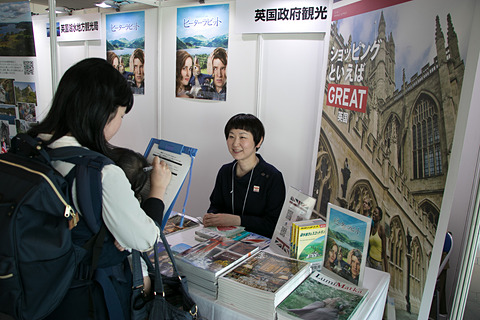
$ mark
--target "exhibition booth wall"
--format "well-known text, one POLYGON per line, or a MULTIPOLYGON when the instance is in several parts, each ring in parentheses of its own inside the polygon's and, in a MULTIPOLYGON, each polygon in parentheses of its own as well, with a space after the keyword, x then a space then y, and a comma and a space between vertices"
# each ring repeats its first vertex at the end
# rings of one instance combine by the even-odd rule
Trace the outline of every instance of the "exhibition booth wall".
MULTIPOLYGON (((324 96, 325 77, 327 64, 329 34, 319 33, 245 34, 236 32, 236 1, 213 1, 208 4, 225 3, 230 4, 228 63, 228 95, 226 101, 207 101, 175 98, 176 19, 178 6, 164 2, 157 8, 145 9, 145 95, 135 95, 135 108, 124 118, 122 127, 111 143, 129 147, 143 154, 151 137, 173 141, 198 149, 192 173, 192 182, 186 212, 192 216, 202 216, 207 208, 217 172, 221 165, 232 160, 225 143, 223 131, 224 125, 231 116, 240 112, 256 114, 266 127, 265 141, 258 152, 269 162, 273 164, 283 173, 286 184, 310 194, 314 183, 317 147, 319 142, 319 127, 324 96)), ((475 37, 480 31, 480 22, 474 22, 470 35, 461 97, 447 180, 436 238, 442 240, 447 229, 453 233, 455 242, 448 273, 448 297, 454 296, 470 225, 474 214, 474 204, 478 182, 477 169, 480 134, 476 120, 480 118, 479 98, 480 86, 480 74, 478 70, 480 43, 475 37)), ((47 112, 52 96, 50 41, 46 34, 47 15, 33 16, 37 66, 37 119, 47 112)), ((106 40, 57 42, 57 61, 58 79, 72 64, 86 57, 106 57, 106 40)), ((425 318, 429 310, 443 241, 435 241, 420 309, 420 318, 425 318)), ((176 210, 181 212, 185 193, 184 189, 177 201, 176 210)), ((480 8, 475 4, 474 21, 480 20, 480 8)), ((88 9, 73 14, 97 13, 99 9, 88 9)), ((103 17, 115 11, 101 11, 103 17)), ((431 21, 424 21, 430 27, 431 21)))

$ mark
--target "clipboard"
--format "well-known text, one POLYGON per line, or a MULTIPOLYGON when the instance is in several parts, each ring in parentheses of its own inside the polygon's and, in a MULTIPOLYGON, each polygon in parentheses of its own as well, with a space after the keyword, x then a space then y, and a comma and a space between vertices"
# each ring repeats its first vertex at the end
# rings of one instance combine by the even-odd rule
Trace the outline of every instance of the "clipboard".
POLYGON ((165 140, 152 138, 145 151, 144 156, 150 164, 151 162, 152 164, 154 156, 158 156, 162 160, 166 162, 172 173, 171 181, 167 187, 163 201, 165 206, 161 228, 163 230, 169 217, 179 193, 189 172, 191 173, 194 159, 198 150, 194 148, 186 146, 173 142, 165 140))

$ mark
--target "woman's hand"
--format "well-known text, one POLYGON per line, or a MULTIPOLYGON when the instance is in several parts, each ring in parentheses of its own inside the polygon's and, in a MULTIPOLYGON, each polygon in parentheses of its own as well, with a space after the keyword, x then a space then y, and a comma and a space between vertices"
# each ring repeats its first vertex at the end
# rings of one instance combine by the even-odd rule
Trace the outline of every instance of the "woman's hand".
POLYGON ((163 200, 164 195, 167 187, 171 179, 171 172, 166 162, 162 160, 161 162, 158 157, 154 157, 152 164, 153 168, 151 172, 151 177, 150 175, 151 182, 150 197, 154 197, 163 200))
POLYGON ((206 213, 203 218, 203 222, 204 226, 208 227, 211 226, 239 226, 241 223, 241 217, 236 215, 230 214, 219 213, 215 214, 211 213, 206 213))

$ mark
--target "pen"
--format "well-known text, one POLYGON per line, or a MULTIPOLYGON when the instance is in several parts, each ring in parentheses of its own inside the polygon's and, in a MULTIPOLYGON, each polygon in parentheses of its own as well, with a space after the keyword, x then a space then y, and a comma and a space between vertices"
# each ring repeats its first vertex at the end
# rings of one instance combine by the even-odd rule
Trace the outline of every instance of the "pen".
POLYGON ((143 170, 144 172, 148 172, 152 170, 153 168, 153 166, 147 166, 149 167, 144 167, 143 170))

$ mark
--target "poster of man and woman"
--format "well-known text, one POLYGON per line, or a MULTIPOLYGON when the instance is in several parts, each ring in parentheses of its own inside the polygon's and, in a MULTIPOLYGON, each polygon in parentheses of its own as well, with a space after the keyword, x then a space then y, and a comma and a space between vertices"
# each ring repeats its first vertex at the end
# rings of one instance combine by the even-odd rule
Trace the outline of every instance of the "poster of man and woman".
POLYGON ((118 71, 122 73, 129 83, 133 93, 143 95, 145 85, 144 81, 145 75, 145 11, 131 12, 116 14, 110 14, 106 15, 106 41, 107 59, 118 71))
POLYGON ((213 5, 179 8, 177 10, 176 80, 175 97, 225 101, 227 90, 227 71, 229 27, 229 4, 213 5))

